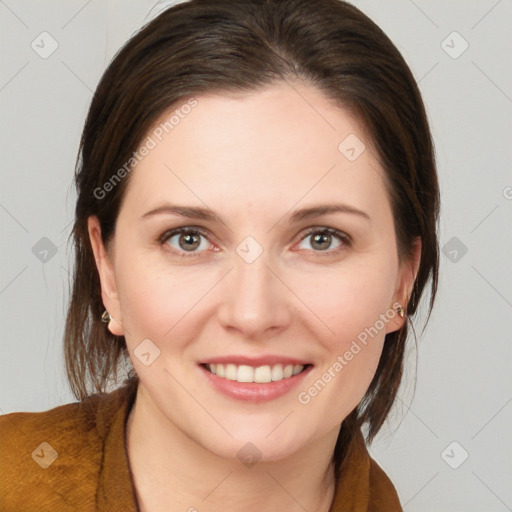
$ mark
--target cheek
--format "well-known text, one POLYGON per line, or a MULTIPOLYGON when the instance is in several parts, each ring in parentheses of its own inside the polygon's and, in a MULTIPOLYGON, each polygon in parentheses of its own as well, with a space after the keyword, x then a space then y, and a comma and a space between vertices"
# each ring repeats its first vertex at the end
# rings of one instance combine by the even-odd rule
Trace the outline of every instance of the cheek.
POLYGON ((322 321, 315 317, 309 324, 314 338, 322 344, 323 356, 318 370, 306 385, 314 387, 311 391, 313 395, 322 391, 323 398, 318 401, 318 405, 328 403, 340 409, 337 417, 342 417, 358 404, 366 391, 376 371, 382 350, 386 332, 386 323, 393 319, 396 314, 392 308, 392 300, 396 278, 396 268, 393 258, 381 256, 380 258, 361 260, 364 264, 351 266, 341 270, 324 273, 321 278, 315 280, 315 286, 311 287, 311 280, 300 280, 301 295, 307 298, 307 305, 322 321))
MULTIPOLYGON (((366 329, 371 329, 382 314, 390 307, 396 275, 395 263, 391 256, 380 254, 353 256, 335 268, 329 264, 282 270, 281 274, 285 282, 293 283, 292 291, 282 291, 282 306, 294 308, 295 319, 289 327, 307 330, 306 336, 314 339, 330 353, 343 354, 350 346, 351 341, 363 336, 366 329)), ((148 256, 133 254, 116 263, 118 289, 122 313, 122 322, 132 345, 146 338, 153 339, 159 345, 172 336, 174 347, 178 346, 180 338, 186 339, 194 325, 201 325, 197 316, 212 314, 212 309, 208 305, 208 293, 224 273, 217 268, 208 270, 208 266, 167 265, 160 260, 152 261, 148 256)))
POLYGON ((199 279, 196 271, 182 267, 172 271, 160 265, 151 265, 142 258, 134 258, 125 262, 121 267, 119 275, 119 294, 124 326, 132 343, 145 338, 154 339, 156 344, 162 344, 164 339, 173 338, 173 345, 177 343, 179 339, 178 334, 182 326, 190 326, 189 316, 193 309, 205 294, 211 285, 209 279, 199 279))
POLYGON ((315 276, 300 277, 296 280, 297 292, 300 297, 305 297, 304 303, 316 316, 315 331, 319 339, 325 340, 333 349, 343 350, 347 343, 373 327, 385 333, 384 325, 381 317, 387 313, 389 319, 395 315, 392 309, 393 298, 397 272, 395 262, 389 257, 382 256, 381 258, 367 258, 338 269, 327 269, 315 276))

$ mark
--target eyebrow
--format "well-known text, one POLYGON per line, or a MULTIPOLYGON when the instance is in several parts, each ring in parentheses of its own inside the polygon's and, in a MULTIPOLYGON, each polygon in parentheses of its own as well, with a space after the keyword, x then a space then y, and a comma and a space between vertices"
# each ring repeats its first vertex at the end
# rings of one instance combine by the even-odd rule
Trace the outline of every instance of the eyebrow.
MULTIPOLYGON (((225 223, 221 217, 212 210, 201 207, 174 205, 166 203, 145 213, 140 219, 144 220, 160 214, 171 214, 186 218, 203 220, 215 223, 225 223)), ((289 224, 295 223, 307 219, 309 219, 332 213, 343 213, 356 215, 371 222, 371 218, 367 213, 352 206, 344 204, 323 204, 297 210, 290 215, 289 220, 289 224)))

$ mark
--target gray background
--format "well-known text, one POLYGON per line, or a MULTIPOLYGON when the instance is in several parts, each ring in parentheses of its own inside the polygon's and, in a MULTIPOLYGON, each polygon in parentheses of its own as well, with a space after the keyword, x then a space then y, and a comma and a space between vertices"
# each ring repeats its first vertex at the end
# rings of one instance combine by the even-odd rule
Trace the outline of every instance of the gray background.
MULTIPOLYGON (((383 28, 404 55, 420 85, 426 103, 436 145, 442 196, 441 233, 442 256, 439 294, 431 321, 416 345, 410 338, 406 373, 397 406, 369 451, 393 480, 405 511, 496 512, 512 510, 512 442, 510 431, 512 417, 511 322, 512 315, 511 226, 512 209, 511 136, 512 91, 511 36, 512 4, 510 0, 455 1, 399 0, 384 3, 377 0, 360 0, 352 2, 383 28)), ((63 371, 62 338, 72 254, 66 242, 73 216, 75 196, 71 183, 79 138, 92 93, 106 65, 126 38, 162 8, 151 1, 46 1, 0 0, 0 73, 1 150, 0 227, 1 231, 0 306, 2 341, 0 348, 0 414, 18 411, 42 411, 74 400, 63 371), (51 49, 53 39, 59 47, 45 59, 40 54, 51 49)))

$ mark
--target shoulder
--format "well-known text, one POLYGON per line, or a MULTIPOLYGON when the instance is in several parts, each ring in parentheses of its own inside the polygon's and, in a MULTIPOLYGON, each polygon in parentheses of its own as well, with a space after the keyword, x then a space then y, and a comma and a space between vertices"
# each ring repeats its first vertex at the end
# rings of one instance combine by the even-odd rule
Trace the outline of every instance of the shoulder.
POLYGON ((76 510, 77 502, 81 504, 80 510, 94 510, 95 495, 98 476, 102 461, 104 440, 115 412, 121 408, 126 400, 126 388, 121 388, 113 392, 93 395, 80 402, 65 404, 43 412, 16 412, 0 416, 0 472, 2 483, 2 510, 35 510, 41 507, 63 511, 76 510))
POLYGON ((330 512, 342 512, 350 510, 355 510, 367 512, 402 512, 400 502, 395 488, 390 479, 374 459, 369 454, 365 440, 361 430, 357 430, 350 439, 340 469, 335 494, 330 512))
POLYGON ((370 496, 368 512, 378 512, 384 510, 391 512, 401 512, 402 509, 397 492, 393 484, 385 472, 373 458, 369 457, 370 464, 369 471, 369 496, 370 496))

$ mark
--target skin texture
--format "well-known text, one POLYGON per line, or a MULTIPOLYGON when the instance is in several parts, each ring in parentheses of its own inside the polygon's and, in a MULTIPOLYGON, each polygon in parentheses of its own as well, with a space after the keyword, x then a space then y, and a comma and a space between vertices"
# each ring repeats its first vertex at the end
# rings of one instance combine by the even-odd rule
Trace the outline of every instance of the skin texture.
MULTIPOLYGON (((386 333, 399 329, 405 320, 395 313, 385 325, 307 405, 297 401, 298 392, 307 390, 350 348, 352 341, 398 302, 406 306, 417 270, 420 246, 417 242, 414 260, 399 265, 391 207, 377 156, 359 122, 308 84, 278 83, 256 93, 198 96, 198 104, 135 166, 117 222, 115 236, 107 251, 101 241, 97 218, 89 217, 89 232, 101 280, 103 303, 113 318, 108 329, 125 337, 132 362, 141 380, 136 401, 129 417, 127 447, 142 510, 218 510, 225 504, 238 511, 328 510, 334 493, 334 478, 330 461, 341 422, 362 399, 377 367, 386 333), (309 360, 314 366, 301 385, 283 397, 264 403, 243 402, 220 394, 207 381, 197 364, 208 358, 227 355, 262 356, 272 353, 309 360), (165 213, 142 221, 141 215, 165 203, 213 208, 225 223, 183 218, 165 213), (332 213, 289 225, 288 216, 298 208, 342 202, 368 213, 370 220, 350 213, 332 213), (182 226, 200 226, 208 236, 199 236, 192 256, 179 234, 160 245, 158 239, 165 231, 182 226), (367 147, 355 161, 349 161, 337 148, 349 134, 355 134, 367 147), (249 235, 264 249, 261 255, 250 265, 236 253, 237 246, 249 235), (310 227, 336 229, 352 237, 350 246, 334 237, 315 243, 315 234, 305 235, 310 227), (133 352, 147 338, 161 351, 152 364, 145 367, 133 352), (261 460, 250 468, 241 463, 236 453, 249 441, 261 451, 261 460)), ((154 126, 179 106, 175 104, 154 126)))

